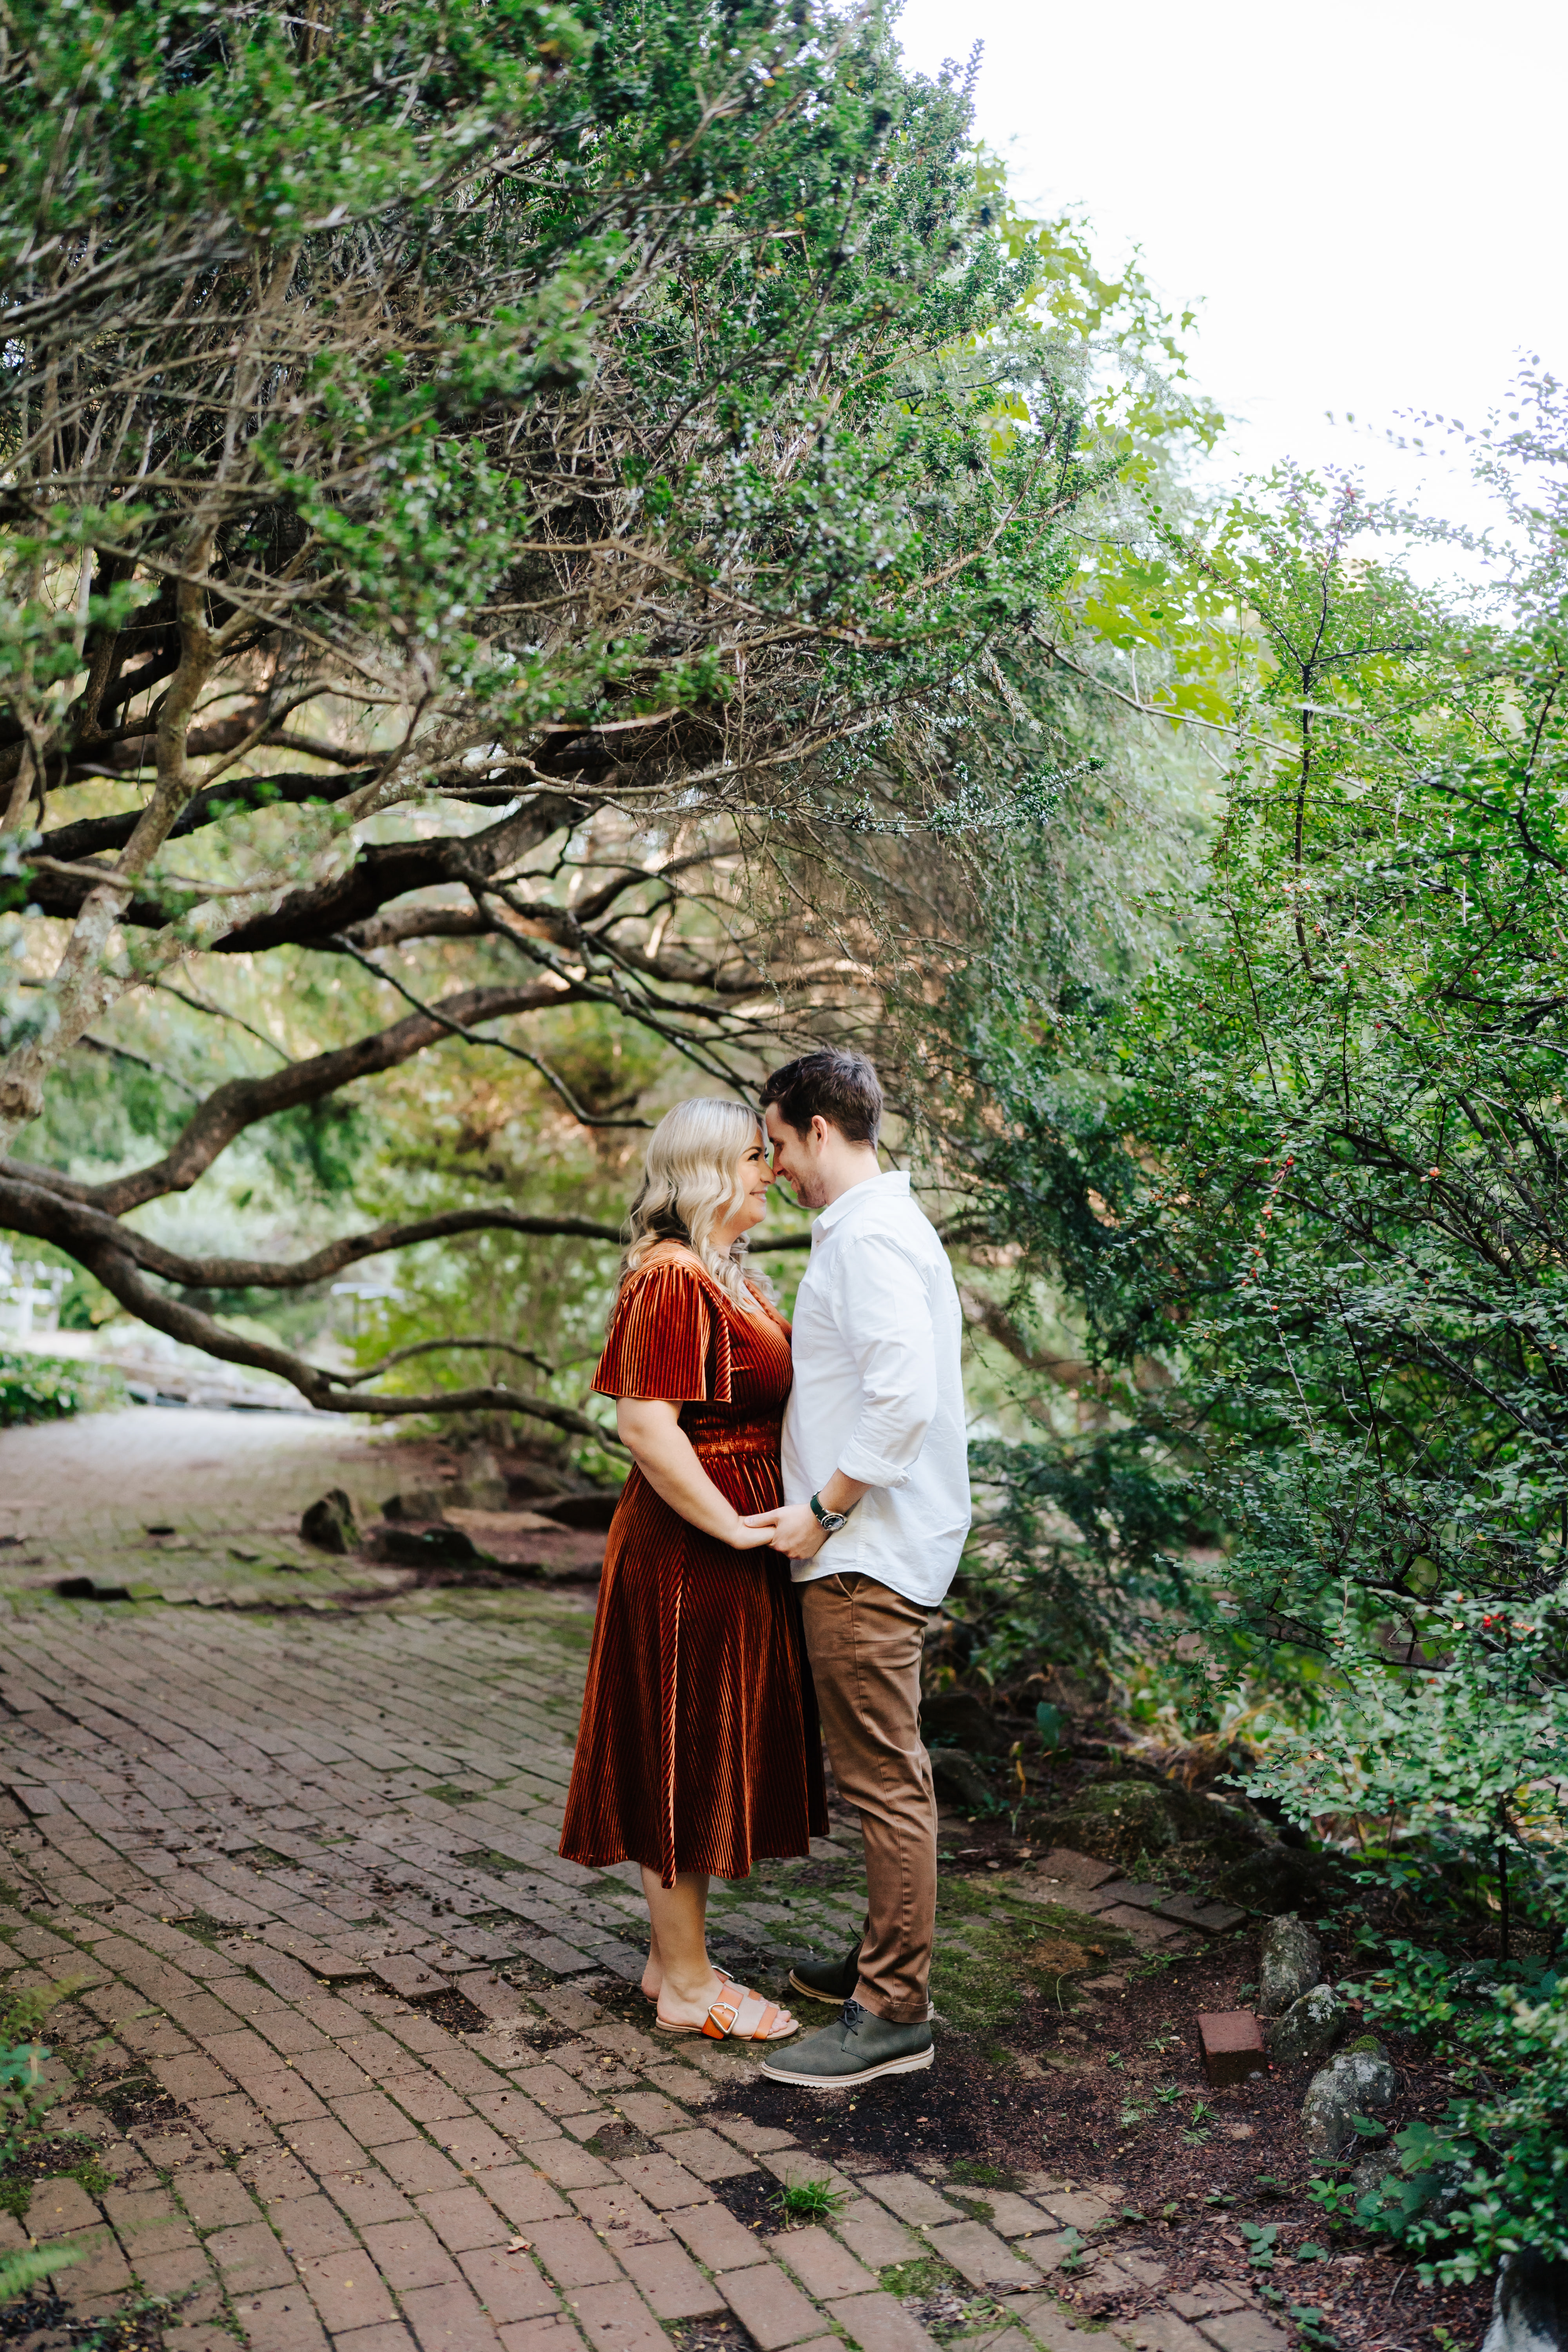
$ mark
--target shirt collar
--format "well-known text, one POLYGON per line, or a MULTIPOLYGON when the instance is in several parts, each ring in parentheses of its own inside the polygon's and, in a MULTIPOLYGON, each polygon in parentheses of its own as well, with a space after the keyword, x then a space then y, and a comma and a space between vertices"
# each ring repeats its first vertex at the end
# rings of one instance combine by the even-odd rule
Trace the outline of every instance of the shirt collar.
POLYGON ((814 1236, 828 1232, 868 1202, 891 1197, 908 1197, 910 1186, 910 1175, 905 1170, 880 1173, 852 1187, 820 1213, 813 1229, 814 1236))

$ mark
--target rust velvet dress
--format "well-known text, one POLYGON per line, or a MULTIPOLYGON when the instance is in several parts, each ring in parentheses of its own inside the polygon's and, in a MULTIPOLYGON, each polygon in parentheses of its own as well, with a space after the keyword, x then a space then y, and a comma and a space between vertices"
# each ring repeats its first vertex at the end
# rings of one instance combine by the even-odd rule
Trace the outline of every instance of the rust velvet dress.
MULTIPOLYGON (((667 1886, 680 1871, 742 1879, 759 1855, 801 1855, 827 1827, 817 1717, 788 1562, 766 1549, 737 1551, 683 1520, 634 1467, 612 1518, 560 1853, 592 1867, 630 1859, 657 1871, 667 1886)), ((593 1387, 609 1396, 679 1402, 681 1425, 710 1478, 743 1515, 782 1503, 779 1463, 781 1419, 793 1378, 787 1325, 770 1310, 752 1315, 736 1307, 687 1249, 662 1243, 622 1287, 593 1387)))

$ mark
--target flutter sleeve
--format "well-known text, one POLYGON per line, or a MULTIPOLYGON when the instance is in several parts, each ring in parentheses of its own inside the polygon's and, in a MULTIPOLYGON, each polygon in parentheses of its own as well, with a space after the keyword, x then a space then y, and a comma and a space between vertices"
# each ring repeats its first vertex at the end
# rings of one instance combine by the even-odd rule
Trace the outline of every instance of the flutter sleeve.
POLYGON ((680 1402, 731 1402, 730 1343, 727 1321, 693 1267, 668 1263, 644 1268, 624 1284, 613 1313, 604 1351, 592 1383, 593 1391, 614 1397, 680 1402))

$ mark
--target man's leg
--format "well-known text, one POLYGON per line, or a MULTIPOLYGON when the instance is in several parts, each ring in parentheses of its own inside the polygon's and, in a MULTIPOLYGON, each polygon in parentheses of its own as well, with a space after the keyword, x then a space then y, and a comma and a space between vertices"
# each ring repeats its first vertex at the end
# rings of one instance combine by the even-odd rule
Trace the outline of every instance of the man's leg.
POLYGON ((855 2000, 889 2022, 910 2023, 927 2020, 936 1890, 936 1810, 930 1765, 919 1734, 920 1670, 928 1612, 869 1578, 846 1575, 815 1580, 800 1589, 805 1635, 826 1745, 839 1792, 860 1814, 868 1878, 868 1916, 855 2000))

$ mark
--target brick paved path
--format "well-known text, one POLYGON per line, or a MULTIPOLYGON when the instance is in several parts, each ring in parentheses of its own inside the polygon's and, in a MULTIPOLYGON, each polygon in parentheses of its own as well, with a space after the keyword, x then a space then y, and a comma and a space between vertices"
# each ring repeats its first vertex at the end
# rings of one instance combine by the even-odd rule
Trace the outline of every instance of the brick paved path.
MULTIPOLYGON (((829 2168, 727 2095, 755 2072, 756 2056, 701 2042, 664 2042, 621 2014, 643 1957, 635 1871, 585 1872, 554 1853, 592 1604, 589 1595, 433 1596, 352 1613, 276 1615, 60 1602, 14 1577, 0 1654, 0 1967, 9 1989, 43 1979, 87 1980, 49 2030, 77 2070, 63 2120, 98 2144, 100 2195, 66 2176, 40 2181, 23 2225, 0 2213, 0 2246, 69 2237, 89 2253, 58 2284, 79 2315, 110 2311, 131 2291, 171 2298, 170 2351, 413 2352, 666 2352, 670 2340, 737 2352, 928 2352, 933 2326, 981 2352, 1089 2352, 1090 2341, 1049 2293, 1051 2273, 1117 2211, 1117 2186, 1026 2175, 1020 2192, 965 2192, 934 2163, 902 2171, 848 2158, 829 2168), (790 2229, 759 2194, 771 2180, 826 2178, 844 2200, 826 2224, 790 2229)), ((776 1986, 792 1951, 844 1948, 861 1916, 856 1837, 850 1825, 816 1846, 813 1867, 715 1895, 721 1946, 776 1986)), ((1235 2286, 1170 2301, 1112 2336, 1150 2352, 1282 2352, 1284 2335, 1235 2286)), ((1108 2288, 1156 2285, 1160 2259, 1121 2234, 1099 2261, 1108 2288)), ((1173 1931, 1137 1908, 1150 1937, 1173 1931)))

